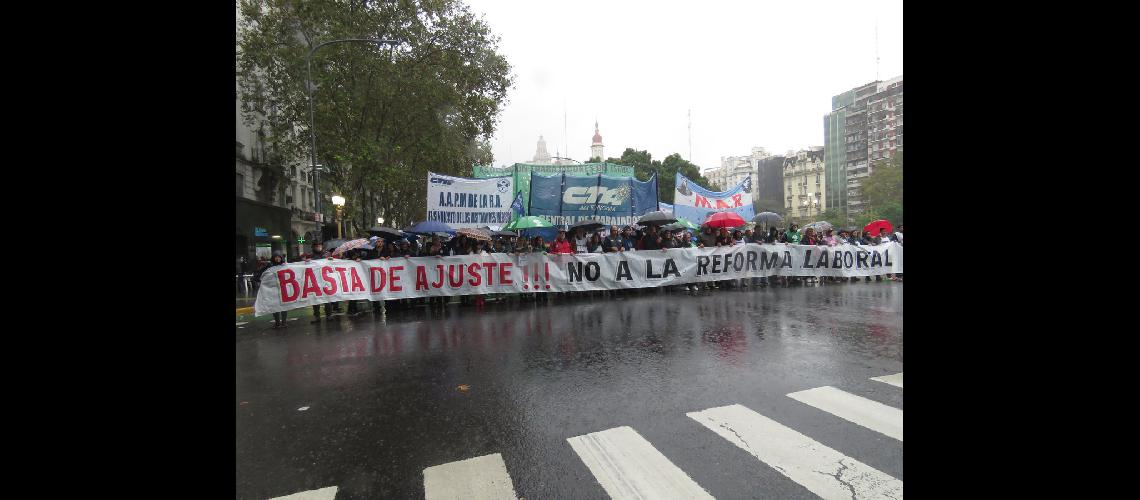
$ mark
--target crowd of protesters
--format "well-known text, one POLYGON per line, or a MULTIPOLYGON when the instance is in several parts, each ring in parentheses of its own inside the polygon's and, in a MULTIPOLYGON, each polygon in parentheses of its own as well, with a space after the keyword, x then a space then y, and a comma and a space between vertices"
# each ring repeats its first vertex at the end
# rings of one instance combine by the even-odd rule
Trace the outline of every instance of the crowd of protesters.
MULTIPOLYGON (((540 235, 529 238, 506 236, 487 241, 460 233, 446 240, 438 235, 392 241, 376 237, 371 238, 371 246, 346 251, 339 258, 358 261, 399 257, 438 257, 464 255, 513 254, 572 254, 664 250, 678 248, 699 248, 740 245, 751 243, 763 245, 781 245, 785 244, 831 246, 842 245, 875 246, 890 241, 903 244, 903 225, 899 225, 892 234, 883 228, 878 235, 866 234, 861 230, 827 229, 820 235, 811 227, 801 230, 794 222, 785 230, 770 226, 767 232, 760 231, 704 227, 696 234, 686 229, 668 229, 650 225, 637 228, 613 226, 589 233, 582 228, 575 228, 571 234, 559 229, 554 240, 547 242, 540 235)), ((789 277, 773 276, 727 280, 671 286, 666 289, 692 291, 733 287, 756 287, 858 282, 860 277, 789 277)), ((418 304, 444 305, 451 297, 427 297, 415 299, 393 299, 387 302, 397 307, 406 307, 418 304)), ((296 257, 295 262, 306 262, 312 259, 335 258, 320 242, 314 242, 311 253, 296 257)), ((313 323, 320 322, 322 306, 326 319, 341 311, 340 302, 313 306, 313 323)), ((269 261, 261 261, 254 275, 256 280, 266 271, 286 263, 284 257, 278 254, 269 261)), ((460 303, 482 307, 485 303, 484 295, 460 295, 460 303)), ((537 293, 502 294, 500 300, 538 300, 537 293)), ((347 301, 347 314, 356 315, 365 312, 359 301, 347 301)), ((287 312, 274 313, 275 328, 284 327, 287 312)), ((557 294, 593 294, 628 293, 629 289, 601 292, 561 292, 557 294)), ((889 280, 902 281, 902 275, 885 274, 873 277, 875 281, 889 280)), ((372 312, 379 313, 382 309, 379 301, 362 301, 370 304, 372 312)), ((862 280, 869 283, 872 277, 868 276, 862 280)))

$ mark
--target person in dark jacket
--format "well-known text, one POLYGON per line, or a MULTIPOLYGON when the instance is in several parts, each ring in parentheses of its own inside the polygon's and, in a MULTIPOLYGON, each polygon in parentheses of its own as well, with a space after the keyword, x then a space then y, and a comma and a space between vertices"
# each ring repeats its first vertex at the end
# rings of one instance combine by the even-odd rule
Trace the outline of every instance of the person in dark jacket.
MULTIPOLYGON (((308 262, 313 259, 323 259, 328 257, 328 252, 323 248, 323 244, 319 241, 315 241, 312 245, 312 252, 305 258, 304 262, 308 262)), ((311 323, 316 323, 320 322, 320 316, 321 304, 312 305, 313 311, 313 318, 311 323)), ((325 316, 326 318, 331 317, 334 304, 330 303, 324 303, 325 316)))
POLYGON ((662 239, 657 230, 657 226, 651 225, 646 227, 639 246, 639 250, 660 250, 662 247, 662 239))
POLYGON ((769 244, 774 244, 778 242, 780 237, 778 228, 774 226, 769 228, 769 232, 763 239, 764 243, 769 244))
MULTIPOLYGON (((267 267, 262 272, 262 274, 276 271, 276 268, 285 265, 285 258, 279 254, 274 254, 271 259, 267 267)), ((282 311, 273 313, 274 321, 273 329, 286 327, 287 311, 282 311)))
POLYGON ((605 253, 620 252, 624 250, 624 245, 619 228, 616 225, 611 227, 610 232, 604 240, 602 244, 605 253))

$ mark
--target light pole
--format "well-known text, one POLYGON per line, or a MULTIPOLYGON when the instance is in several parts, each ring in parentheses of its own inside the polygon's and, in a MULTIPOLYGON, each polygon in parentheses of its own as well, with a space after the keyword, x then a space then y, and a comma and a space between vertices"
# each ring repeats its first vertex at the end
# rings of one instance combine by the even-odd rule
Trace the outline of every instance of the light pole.
POLYGON ((337 234, 337 238, 342 238, 341 220, 342 218, 342 209, 345 203, 345 198, 338 195, 331 196, 332 203, 336 206, 337 234))
MULTIPOLYGON (((321 43, 311 48, 306 55, 307 71, 308 79, 306 83, 310 112, 311 156, 311 168, 314 174, 314 188, 316 196, 316 210, 319 215, 318 219, 323 219, 322 202, 319 183, 320 171, 316 161, 315 119, 313 101, 313 90, 314 84, 312 79, 311 64, 311 59, 314 52, 321 47, 332 44, 350 42, 357 42, 374 43, 378 45, 396 45, 400 42, 393 40, 371 39, 339 39, 321 43)), ((316 221, 317 229, 317 236, 315 241, 320 241, 321 235, 321 220, 316 221)), ((338 238, 340 233, 338 224, 338 238)))

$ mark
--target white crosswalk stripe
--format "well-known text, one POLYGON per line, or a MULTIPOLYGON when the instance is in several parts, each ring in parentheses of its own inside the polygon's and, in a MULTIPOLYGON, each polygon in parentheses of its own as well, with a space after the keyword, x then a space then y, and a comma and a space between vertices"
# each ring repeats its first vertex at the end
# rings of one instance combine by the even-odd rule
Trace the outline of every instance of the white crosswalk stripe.
MULTIPOLYGON (((902 498, 904 482, 739 404, 688 412, 686 415, 816 495, 827 499, 902 498)), ((712 495, 629 425, 567 438, 567 442, 612 499, 713 499, 712 495)), ((428 467, 423 470, 425 500, 462 499, 519 499, 501 453, 497 453, 428 467)), ((786 394, 789 398, 901 441, 903 437, 902 410, 829 386, 824 386, 786 394)), ((270 500, 334 500, 338 489, 334 486, 279 497, 270 500)), ((902 388, 902 372, 870 379, 902 388)))
POLYGON ((901 372, 896 374, 884 376, 869 378, 872 380, 881 382, 896 386, 896 387, 903 388, 903 373, 901 372))
POLYGON ((444 464, 426 468, 423 472, 424 476, 425 498, 429 500, 458 499, 506 499, 515 500, 519 498, 515 491, 501 454, 493 454, 444 464))
POLYGON ((630 427, 624 426, 566 439, 573 449, 587 466, 612 499, 713 499, 711 495, 655 448, 652 444, 630 427))
POLYGON ((825 386, 788 394, 787 396, 791 398, 872 430, 902 441, 903 437, 903 411, 899 409, 828 386, 825 386))
POLYGON ((312 490, 292 494, 286 496, 276 497, 269 500, 330 500, 334 499, 338 488, 335 486, 312 490))
POLYGON ((824 445, 800 433, 739 404, 686 413, 690 417, 817 495, 829 499, 891 498, 901 499, 903 495, 903 482, 824 445))

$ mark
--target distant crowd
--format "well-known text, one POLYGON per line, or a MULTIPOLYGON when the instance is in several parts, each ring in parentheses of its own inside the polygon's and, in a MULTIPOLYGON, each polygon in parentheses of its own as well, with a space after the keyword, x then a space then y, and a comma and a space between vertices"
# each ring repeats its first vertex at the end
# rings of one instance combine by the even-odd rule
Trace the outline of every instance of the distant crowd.
MULTIPOLYGON (((452 237, 433 235, 426 238, 385 239, 372 236, 370 245, 345 251, 339 258, 356 261, 400 257, 436 257, 501 253, 572 254, 662 250, 676 248, 697 248, 740 245, 750 243, 765 245, 785 244, 831 246, 844 245, 875 246, 891 241, 903 244, 903 225, 899 224, 893 233, 884 228, 877 234, 865 234, 862 230, 826 229, 820 235, 811 226, 802 230, 794 223, 785 229, 771 227, 766 231, 716 229, 705 226, 695 235, 688 229, 660 229, 656 226, 614 226, 591 232, 577 227, 569 237, 565 230, 559 230, 553 240, 548 242, 541 237, 497 236, 490 239, 473 237, 461 232, 452 237)), ((861 278, 799 278, 774 276, 670 286, 667 291, 693 291, 733 287, 756 287, 857 282, 861 278)), ((414 299, 395 299, 386 301, 398 307, 446 304, 452 297, 425 297, 414 299)), ((310 252, 294 258, 292 262, 304 262, 313 259, 338 258, 320 242, 314 242, 310 252)), ((260 258, 254 276, 255 286, 265 272, 286 262, 282 255, 276 253, 267 261, 260 258)), ((539 293, 500 294, 499 300, 538 300, 539 293)), ((461 304, 484 305, 486 297, 479 295, 465 295, 457 297, 461 304)), ((638 290, 617 290, 604 292, 558 292, 544 295, 590 294, 643 293, 638 290)), ((325 318, 342 309, 340 303, 323 304, 325 318)), ((346 301, 349 316, 365 311, 354 301, 346 301)), ((274 313, 275 327, 284 327, 287 312, 274 313)), ((902 281, 902 275, 886 274, 873 277, 875 281, 889 280, 902 281)), ((313 323, 320 322, 321 305, 313 306, 313 323)), ((370 303, 373 312, 378 313, 382 310, 380 301, 364 301, 370 303)), ((872 277, 864 277, 864 282, 870 282, 872 277)))

